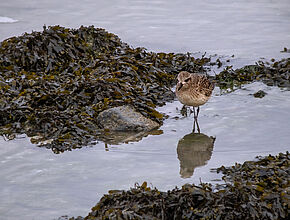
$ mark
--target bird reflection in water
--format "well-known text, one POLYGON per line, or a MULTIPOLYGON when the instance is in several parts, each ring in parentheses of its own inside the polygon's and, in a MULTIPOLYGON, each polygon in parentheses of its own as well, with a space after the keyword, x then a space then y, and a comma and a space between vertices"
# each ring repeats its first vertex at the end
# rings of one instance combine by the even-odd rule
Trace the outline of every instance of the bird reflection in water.
POLYGON ((177 152, 178 158, 180 162, 180 174, 182 178, 188 178, 192 176, 195 168, 201 166, 205 165, 207 162, 211 157, 215 139, 214 137, 210 137, 204 134, 200 133, 191 133, 186 135, 181 139, 179 140, 177 148, 177 152))

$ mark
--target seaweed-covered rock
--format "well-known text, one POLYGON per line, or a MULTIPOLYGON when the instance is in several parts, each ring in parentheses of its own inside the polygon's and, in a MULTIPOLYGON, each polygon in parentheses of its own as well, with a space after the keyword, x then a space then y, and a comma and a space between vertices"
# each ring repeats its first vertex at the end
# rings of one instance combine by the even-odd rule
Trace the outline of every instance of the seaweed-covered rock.
POLYGON ((256 98, 263 98, 267 93, 262 90, 260 90, 252 95, 256 98))
POLYGON ((96 120, 100 112, 110 108, 126 105, 131 105, 145 117, 162 124, 164 116, 154 109, 158 106, 164 105, 166 101, 173 100, 174 95, 171 89, 175 82, 176 74, 181 71, 200 72, 204 71, 203 66, 211 60, 205 57, 196 59, 189 54, 159 53, 148 52, 143 48, 132 48, 120 40, 117 36, 99 28, 89 27, 81 27, 77 29, 70 29, 58 26, 47 27, 41 32, 26 33, 22 36, 9 38, 0 43, 0 110, 0 134, 11 140, 18 133, 24 133, 31 137, 31 141, 36 144, 41 144, 57 153, 94 143, 99 136, 100 128, 96 120))
POLYGON ((158 123, 150 119, 145 117, 134 109, 133 107, 127 105, 125 106, 121 106, 108 109, 100 113, 97 118, 97 122, 100 127, 106 130, 115 131, 149 131, 151 130, 159 127, 158 123))
POLYGON ((133 188, 127 191, 121 190, 110 190, 108 195, 104 195, 98 203, 86 217, 71 218, 71 220, 80 219, 164 219, 219 219, 230 220, 234 219, 241 220, 247 219, 256 220, 264 219, 275 220, 283 220, 289 219, 290 215, 289 211, 290 201, 290 156, 288 151, 285 154, 281 153, 276 156, 259 157, 257 161, 248 161, 242 164, 236 164, 231 167, 221 167, 216 170, 224 174, 223 179, 226 181, 224 185, 218 185, 213 188, 211 184, 200 184, 199 186, 188 184, 184 185, 181 189, 176 188, 167 192, 162 192, 157 189, 148 187, 145 181, 141 186, 137 185, 133 188))

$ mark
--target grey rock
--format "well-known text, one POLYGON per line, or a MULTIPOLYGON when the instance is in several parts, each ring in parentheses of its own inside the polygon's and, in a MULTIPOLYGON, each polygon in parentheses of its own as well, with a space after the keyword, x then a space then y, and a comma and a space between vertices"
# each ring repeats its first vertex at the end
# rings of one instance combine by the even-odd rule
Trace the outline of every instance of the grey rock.
POLYGON ((142 114, 138 112, 132 107, 128 105, 124 106, 121 106, 108 109, 100 113, 97 118, 97 122, 100 128, 107 129, 111 131, 149 131, 151 130, 159 127, 159 124, 156 122, 143 116, 142 114))
POLYGON ((102 141, 107 144, 112 145, 118 145, 123 143, 136 142, 140 141, 143 138, 151 134, 152 131, 129 131, 114 131, 110 132, 105 132, 101 135, 99 136, 99 140, 102 141))

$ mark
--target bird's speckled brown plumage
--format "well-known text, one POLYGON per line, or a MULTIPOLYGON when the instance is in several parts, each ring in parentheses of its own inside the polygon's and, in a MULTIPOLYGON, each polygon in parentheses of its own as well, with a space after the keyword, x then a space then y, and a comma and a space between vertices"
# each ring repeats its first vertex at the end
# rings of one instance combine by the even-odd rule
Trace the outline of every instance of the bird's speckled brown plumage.
POLYGON ((211 96, 214 86, 205 75, 195 73, 191 73, 184 71, 183 71, 179 73, 178 78, 177 77, 178 81, 176 88, 176 93, 177 97, 182 104, 190 106, 197 107, 204 104, 208 101, 211 96))

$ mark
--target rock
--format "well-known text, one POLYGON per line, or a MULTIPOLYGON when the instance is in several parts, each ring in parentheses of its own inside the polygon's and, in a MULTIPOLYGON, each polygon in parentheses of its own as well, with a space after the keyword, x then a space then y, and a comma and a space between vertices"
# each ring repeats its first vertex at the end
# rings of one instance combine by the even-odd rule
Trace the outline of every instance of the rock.
POLYGON ((100 113, 97 118, 97 122, 100 127, 107 130, 114 131, 149 131, 151 130, 159 127, 158 123, 148 118, 144 117, 141 113, 137 112, 134 108, 128 105, 124 106, 121 106, 108 109, 100 113))
POLYGON ((263 98, 267 93, 262 90, 260 90, 252 95, 256 98, 263 98))
POLYGON ((107 144, 112 145, 118 145, 123 143, 136 142, 140 141, 143 138, 148 136, 149 135, 158 135, 163 134, 163 131, 161 130, 152 130, 150 131, 121 131, 103 132, 98 138, 98 140, 102 141, 107 144))

